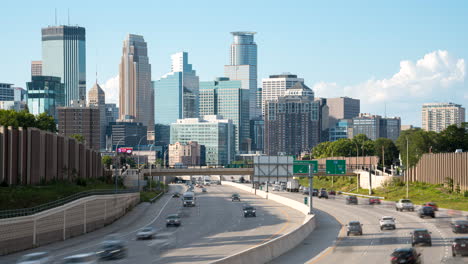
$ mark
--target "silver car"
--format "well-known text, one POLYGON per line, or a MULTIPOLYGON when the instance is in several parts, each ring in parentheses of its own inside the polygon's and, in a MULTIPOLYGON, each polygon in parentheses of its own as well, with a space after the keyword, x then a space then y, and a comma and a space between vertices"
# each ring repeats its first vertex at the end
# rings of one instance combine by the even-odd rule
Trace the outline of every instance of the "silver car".
POLYGON ((21 257, 17 262, 17 264, 47 264, 52 263, 52 258, 50 257, 48 252, 35 252, 37 253, 33 253, 27 254, 21 257))
POLYGON ((95 254, 93 253, 86 253, 84 254, 80 254, 71 256, 64 258, 63 262, 61 263, 66 264, 97 264, 97 258, 95 254))
POLYGON ((143 228, 137 233, 137 239, 151 239, 155 236, 156 232, 155 228, 148 226, 143 228))

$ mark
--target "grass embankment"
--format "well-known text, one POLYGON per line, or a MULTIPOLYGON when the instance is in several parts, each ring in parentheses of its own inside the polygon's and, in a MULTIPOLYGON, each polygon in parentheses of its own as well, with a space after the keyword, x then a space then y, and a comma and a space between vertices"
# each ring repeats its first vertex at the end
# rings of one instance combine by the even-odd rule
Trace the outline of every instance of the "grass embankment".
POLYGON ((162 190, 168 191, 169 187, 167 184, 165 185, 161 182, 159 183, 155 181, 150 182, 149 180, 147 184, 142 192, 140 192, 140 201, 143 202, 150 202, 150 200, 158 195, 164 191, 162 190), (151 191, 150 188, 149 188, 151 185, 151 191))
MULTIPOLYGON (((468 211, 468 195, 451 191, 451 188, 447 188, 440 184, 439 185, 417 182, 409 184, 409 198, 417 205, 432 201, 437 203, 439 207, 459 210, 468 211)), ((319 176, 314 178, 313 188, 323 188, 346 192, 350 192, 368 195, 368 189, 362 189, 356 190, 356 183, 355 178, 341 177, 334 177, 335 180, 332 186, 332 177, 319 176)), ((406 198, 406 184, 400 181, 395 181, 385 186, 373 190, 373 195, 385 197, 389 201, 395 201, 399 199, 406 198)), ((300 181, 301 185, 308 186, 308 179, 303 177, 300 181)))
POLYGON ((80 180, 73 182, 66 182, 64 181, 54 182, 42 185, 28 186, 20 186, 0 187, 0 210, 29 208, 60 199, 77 193, 94 189, 114 189, 115 185, 94 179, 87 179, 85 180, 80 180))

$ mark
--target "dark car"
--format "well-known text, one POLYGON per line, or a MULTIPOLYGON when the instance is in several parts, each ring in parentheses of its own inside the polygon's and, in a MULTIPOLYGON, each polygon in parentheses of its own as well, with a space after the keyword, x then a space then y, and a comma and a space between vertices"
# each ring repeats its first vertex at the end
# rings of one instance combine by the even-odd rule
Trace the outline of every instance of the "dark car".
POLYGON ((308 188, 304 188, 303 190, 303 194, 305 195, 309 195, 310 188, 306 187, 308 188))
POLYGON ((312 192, 312 196, 318 196, 319 190, 317 189, 313 189, 312 192))
POLYGON ((425 206, 429 206, 434 208, 434 211, 438 211, 438 207, 436 203, 434 202, 428 202, 422 205, 425 206))
POLYGON ((419 217, 422 218, 426 216, 428 216, 434 218, 435 218, 435 212, 433 207, 427 206, 421 206, 423 207, 419 208, 418 213, 419 217))
POLYGON ((98 257, 102 260, 106 260, 121 259, 126 257, 127 255, 127 250, 123 241, 119 240, 107 240, 100 244, 100 251, 97 252, 98 257))
POLYGON ((358 221, 352 221, 348 223, 347 228, 347 236, 351 235, 349 234, 361 235, 363 234, 362 229, 362 224, 358 221))
POLYGON ((320 192, 320 193, 318 197, 319 198, 323 198, 328 199, 328 195, 327 191, 323 190, 321 191, 320 192))
POLYGON ((391 255, 391 264, 398 264, 402 263, 409 264, 420 264, 421 262, 421 254, 417 252, 414 248, 398 248, 394 250, 394 251, 391 255))
POLYGON ((250 217, 248 216, 256 217, 256 209, 254 207, 250 206, 247 206, 243 207, 244 218, 245 217, 250 217))
POLYGON ((181 224, 180 216, 177 214, 171 214, 173 215, 169 215, 166 219, 166 227, 173 226, 180 226, 181 224))
POLYGON ((179 198, 180 196, 180 194, 176 192, 177 193, 173 193, 172 198, 179 198))
POLYGON ((468 237, 457 237, 459 238, 455 238, 452 245, 452 256, 454 257, 458 255, 464 256, 468 255, 468 237))
POLYGON ((373 198, 369 198, 369 204, 372 205, 377 204, 381 204, 381 200, 379 198, 371 197, 373 198))
POLYGON ((452 229, 453 233, 468 233, 468 221, 466 220, 457 220, 452 223, 451 224, 452 229))
POLYGON ((346 199, 346 204, 353 204, 357 205, 358 204, 358 200, 356 196, 347 196, 346 199))
POLYGON ((238 202, 242 201, 240 199, 240 195, 236 193, 234 195, 233 193, 231 197, 232 201, 240 201, 238 202))
POLYGON ((336 191, 335 190, 331 190, 327 193, 330 195, 336 195, 336 191))
POLYGON ((412 246, 414 246, 418 244, 424 244, 422 245, 432 246, 431 233, 426 229, 415 229, 414 231, 410 233, 411 235, 411 242, 412 246))

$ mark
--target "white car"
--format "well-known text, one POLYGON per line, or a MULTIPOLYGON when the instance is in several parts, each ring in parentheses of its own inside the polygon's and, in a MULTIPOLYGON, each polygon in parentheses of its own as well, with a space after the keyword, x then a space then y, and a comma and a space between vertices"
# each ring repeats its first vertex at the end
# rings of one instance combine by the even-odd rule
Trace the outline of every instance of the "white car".
POLYGON ((151 239, 155 236, 156 232, 155 228, 148 226, 143 228, 137 233, 137 239, 151 239))
POLYGON ((94 253, 83 253, 85 254, 80 254, 71 256, 64 258, 63 262, 61 263, 66 264, 98 264, 97 257, 94 253))
POLYGON ((391 216, 382 216, 379 223, 380 225, 380 230, 387 229, 392 229, 392 230, 396 229, 395 218, 391 216))
POLYGON ((402 210, 414 211, 414 206, 410 199, 401 199, 400 200, 396 202, 395 207, 396 205, 396 211, 404 211, 402 210))
POLYGON ((18 260, 17 264, 45 264, 52 263, 52 259, 49 255, 48 252, 35 252, 37 253, 33 253, 27 254, 23 256, 18 260))

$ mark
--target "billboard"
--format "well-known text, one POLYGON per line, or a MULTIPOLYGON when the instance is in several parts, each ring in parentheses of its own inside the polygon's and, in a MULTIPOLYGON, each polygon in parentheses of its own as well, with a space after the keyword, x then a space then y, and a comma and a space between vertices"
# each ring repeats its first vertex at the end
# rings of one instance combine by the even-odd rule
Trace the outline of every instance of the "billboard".
POLYGON ((119 153, 121 153, 132 154, 133 150, 133 148, 129 147, 120 147, 122 148, 118 148, 117 151, 119 153))
POLYGON ((291 156, 254 156, 254 173, 255 177, 287 177, 285 178, 293 177, 293 164, 294 158, 291 156))

